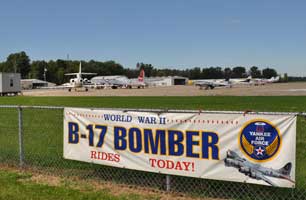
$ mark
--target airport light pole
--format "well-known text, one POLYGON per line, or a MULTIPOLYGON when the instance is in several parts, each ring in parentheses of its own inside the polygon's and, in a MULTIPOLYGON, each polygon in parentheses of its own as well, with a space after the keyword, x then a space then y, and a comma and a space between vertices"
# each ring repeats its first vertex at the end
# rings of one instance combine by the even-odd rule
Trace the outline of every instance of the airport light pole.
POLYGON ((46 77, 47 68, 45 66, 44 69, 44 78, 45 86, 47 86, 46 77))

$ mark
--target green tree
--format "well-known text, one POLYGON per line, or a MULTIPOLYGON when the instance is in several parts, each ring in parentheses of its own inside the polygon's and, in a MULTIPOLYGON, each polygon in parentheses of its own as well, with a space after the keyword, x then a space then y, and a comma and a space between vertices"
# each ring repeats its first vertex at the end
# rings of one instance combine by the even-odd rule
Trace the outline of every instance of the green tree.
POLYGON ((140 63, 140 69, 144 69, 145 73, 145 76, 150 77, 152 76, 152 72, 154 68, 151 64, 148 64, 140 63))
POLYGON ((232 69, 232 71, 233 77, 231 78, 240 78, 245 77, 246 73, 246 71, 245 67, 239 66, 235 67, 232 69))
POLYGON ((284 82, 288 82, 288 75, 289 74, 285 73, 283 78, 282 81, 284 82))
POLYGON ((194 68, 190 70, 190 79, 200 79, 201 77, 201 68, 197 67, 194 68))
POLYGON ((258 67, 254 66, 250 68, 250 75, 254 78, 261 78, 262 75, 260 69, 259 71, 258 67))
POLYGON ((275 69, 270 68, 266 68, 262 70, 262 74, 264 78, 270 79, 272 77, 276 77, 277 75, 277 73, 275 69))
POLYGON ((44 71, 45 67, 47 70, 47 63, 44 61, 33 61, 31 64, 31 66, 30 71, 28 76, 30 77, 28 78, 38 79, 43 80, 44 78, 44 71))
POLYGON ((232 75, 232 71, 231 68, 225 68, 224 71, 224 77, 227 81, 228 80, 230 79, 232 75))
POLYGON ((11 54, 7 57, 6 63, 4 68, 3 71, 6 72, 16 72, 21 73, 21 77, 24 78, 28 78, 28 74, 30 70, 30 60, 26 53, 23 50, 22 52, 11 54))

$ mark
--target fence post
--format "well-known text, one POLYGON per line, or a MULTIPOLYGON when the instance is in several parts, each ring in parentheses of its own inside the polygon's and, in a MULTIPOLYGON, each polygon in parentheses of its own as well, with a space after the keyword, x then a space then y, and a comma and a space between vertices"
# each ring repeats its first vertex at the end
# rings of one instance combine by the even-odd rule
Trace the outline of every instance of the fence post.
POLYGON ((171 189, 171 182, 170 175, 166 175, 166 190, 168 193, 171 189))
POLYGON ((19 166, 22 167, 24 166, 24 154, 23 137, 23 124, 22 111, 22 107, 19 106, 18 109, 18 129, 19 127, 18 131, 19 147, 19 166))

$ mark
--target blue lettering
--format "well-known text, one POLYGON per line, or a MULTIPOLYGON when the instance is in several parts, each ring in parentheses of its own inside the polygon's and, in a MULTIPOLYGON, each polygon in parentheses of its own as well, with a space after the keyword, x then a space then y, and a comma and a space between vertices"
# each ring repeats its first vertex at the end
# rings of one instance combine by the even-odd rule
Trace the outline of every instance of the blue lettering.
POLYGON ((183 155, 184 151, 184 145, 182 143, 184 139, 183 135, 184 134, 180 131, 169 130, 168 133, 169 154, 171 157, 171 155, 175 156, 179 156, 183 155))
POLYGON ((199 132, 197 131, 186 131, 186 156, 189 157, 199 158, 200 157, 198 153, 193 153, 193 146, 197 146, 199 145, 199 141, 194 141, 193 138, 195 136, 199 136, 199 132))
POLYGON ((118 150, 125 150, 127 148, 126 135, 127 135, 126 133, 126 129, 122 127, 114 127, 114 148, 118 150))
POLYGON ((219 160, 219 149, 217 144, 218 144, 219 139, 217 134, 213 132, 202 132, 202 158, 207 159, 209 159, 209 150, 211 150, 211 153, 212 159, 217 160, 219 160))
POLYGON ((79 126, 78 124, 73 122, 69 122, 68 125, 68 142, 73 144, 77 144, 79 141, 79 126))
POLYGON ((142 149, 142 140, 141 131, 137 128, 130 128, 129 131, 129 147, 130 151, 137 153, 139 153, 142 149))
POLYGON ((166 155, 166 145, 165 134, 165 130, 156 130, 154 138, 153 133, 151 129, 144 129, 144 149, 145 153, 158 154, 158 150, 160 150, 160 154, 162 155, 166 155))

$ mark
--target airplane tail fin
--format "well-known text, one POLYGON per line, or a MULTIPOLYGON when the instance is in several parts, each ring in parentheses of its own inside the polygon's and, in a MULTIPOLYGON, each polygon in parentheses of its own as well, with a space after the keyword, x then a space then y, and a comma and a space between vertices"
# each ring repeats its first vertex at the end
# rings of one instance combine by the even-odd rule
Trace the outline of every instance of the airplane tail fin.
POLYGON ((138 77, 138 81, 143 82, 144 82, 145 73, 143 68, 140 72, 139 76, 138 77))
POLYGON ((285 166, 278 170, 278 172, 286 176, 290 176, 291 171, 292 167, 292 163, 290 162, 285 165, 285 166))
POLYGON ((250 82, 252 78, 252 76, 248 76, 246 79, 246 82, 250 82))
POLYGON ((82 67, 81 66, 81 61, 79 64, 79 73, 83 73, 81 71, 82 67))
POLYGON ((280 78, 281 77, 277 76, 274 78, 274 82, 278 82, 280 78))

